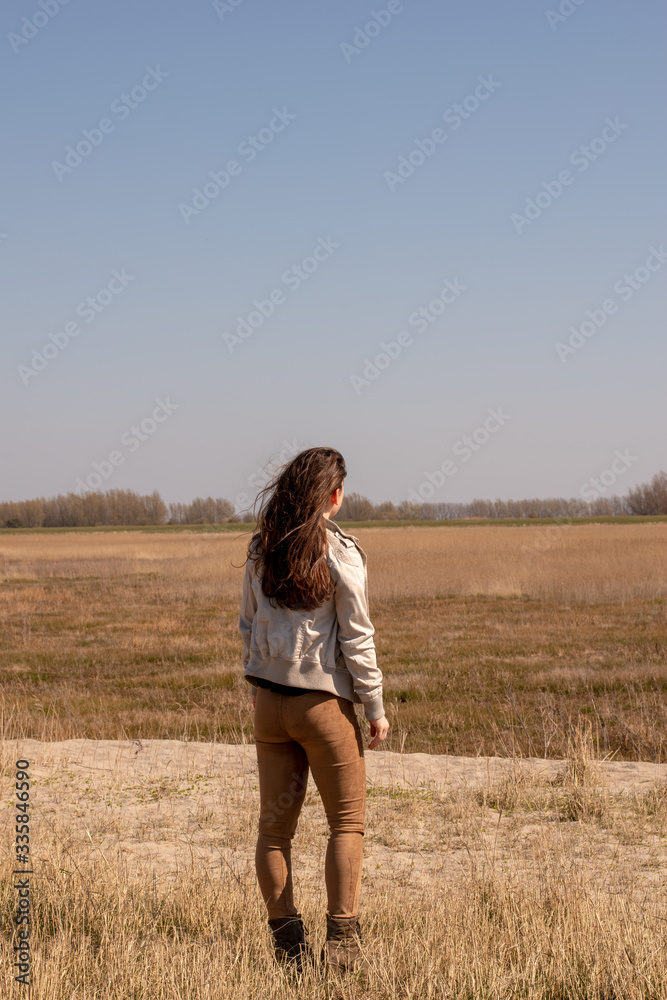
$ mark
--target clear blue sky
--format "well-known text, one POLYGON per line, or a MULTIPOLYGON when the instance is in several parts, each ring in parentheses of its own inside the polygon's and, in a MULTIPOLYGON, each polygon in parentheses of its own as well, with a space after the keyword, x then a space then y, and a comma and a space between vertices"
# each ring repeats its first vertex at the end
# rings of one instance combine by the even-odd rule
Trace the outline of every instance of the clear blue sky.
POLYGON ((159 489, 166 501, 254 493, 248 477, 288 446, 334 445, 348 460, 347 489, 398 502, 450 459, 455 468, 431 500, 578 495, 583 484, 612 466, 617 451, 629 456, 610 492, 622 492, 667 467, 665 424, 667 349, 658 318, 664 316, 667 234, 664 189, 664 6, 656 0, 569 3, 541 2, 301 2, 174 0, 69 0, 23 0, 2 5, 0 34, 5 146, 0 224, 4 306, 0 395, 3 417, 0 500, 68 492, 100 466, 105 488, 159 489), (510 416, 478 432, 468 461, 461 443, 499 409, 510 416), (365 376, 384 342, 396 356, 383 358, 365 376), (588 335, 568 339, 589 318, 588 335))

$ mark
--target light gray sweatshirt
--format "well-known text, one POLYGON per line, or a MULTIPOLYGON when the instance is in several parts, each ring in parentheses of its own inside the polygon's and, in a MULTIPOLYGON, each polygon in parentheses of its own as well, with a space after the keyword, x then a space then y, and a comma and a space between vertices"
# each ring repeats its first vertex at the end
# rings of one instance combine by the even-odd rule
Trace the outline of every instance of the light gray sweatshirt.
POLYGON ((378 720, 385 715, 382 697, 382 674, 377 664, 374 642, 374 629, 369 617, 366 557, 356 537, 347 533, 329 518, 325 518, 328 542, 327 561, 334 586, 333 597, 313 611, 294 610, 273 606, 263 593, 254 560, 247 560, 244 582, 239 626, 243 641, 243 676, 257 689, 251 678, 258 677, 284 685, 326 691, 363 705, 367 720, 378 720))

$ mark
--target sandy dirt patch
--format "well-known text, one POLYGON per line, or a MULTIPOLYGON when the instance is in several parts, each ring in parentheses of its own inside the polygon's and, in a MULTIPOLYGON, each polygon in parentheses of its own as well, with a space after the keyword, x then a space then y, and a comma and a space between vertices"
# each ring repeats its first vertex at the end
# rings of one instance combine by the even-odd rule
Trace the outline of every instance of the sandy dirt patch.
MULTIPOLYGON (((367 750, 367 830, 364 840, 364 895, 398 883, 410 892, 437 878, 444 886, 465 876, 472 866, 520 874, 550 863, 561 865, 567 878, 586 870, 586 877, 603 883, 663 885, 667 868, 667 838, 662 830, 641 828, 630 807, 667 781, 667 764, 603 761, 596 766, 600 781, 593 793, 603 805, 600 817, 565 817, 549 805, 550 790, 563 780, 565 761, 540 759, 470 758, 367 750), (498 798, 498 789, 524 788, 517 800, 505 805, 498 798), (542 799, 532 803, 530 789, 536 787, 542 799)), ((11 769, 17 758, 29 759, 32 778, 32 850, 37 859, 56 844, 74 859, 82 849, 111 863, 123 858, 138 874, 151 870, 156 878, 173 879, 194 859, 209 870, 231 872, 248 891, 256 891, 254 853, 259 805, 258 776, 254 744, 232 745, 158 740, 104 741, 78 739, 52 743, 23 740, 2 743, 5 782, 2 799, 6 811, 12 806, 11 769)), ((311 890, 324 900, 323 870, 328 828, 312 775, 293 847, 295 887, 311 890)))

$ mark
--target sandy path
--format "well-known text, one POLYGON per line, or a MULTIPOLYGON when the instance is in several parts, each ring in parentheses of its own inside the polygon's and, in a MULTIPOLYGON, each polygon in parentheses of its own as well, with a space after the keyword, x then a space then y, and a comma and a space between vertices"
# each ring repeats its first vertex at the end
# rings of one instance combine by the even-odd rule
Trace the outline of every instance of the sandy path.
MULTIPOLYGON (((30 740, 8 741, 0 745, 5 778, 2 793, 3 809, 12 807, 12 766, 19 757, 30 760, 33 827, 31 843, 36 856, 82 858, 112 864, 121 859, 141 878, 149 868, 162 879, 178 878, 193 861, 215 875, 232 874, 248 891, 255 892, 254 851, 259 799, 255 744, 233 745, 173 741, 96 741, 79 739, 53 743, 30 740)), ((443 886, 464 878, 472 865, 510 875, 561 868, 564 877, 598 882, 602 885, 664 886, 667 869, 667 837, 657 832, 644 833, 627 824, 563 822, 545 813, 490 810, 456 816, 455 793, 497 787, 505 776, 526 773, 550 782, 564 770, 564 761, 538 759, 471 758, 365 750, 368 787, 367 832, 364 841, 364 885, 374 893, 398 884, 410 893, 435 880, 443 886)), ((294 883, 324 901, 323 868, 328 828, 312 775, 293 847, 294 883)), ((605 762, 600 764, 601 787, 613 796, 640 793, 667 779, 667 764, 605 762)), ((11 845, 10 823, 0 845, 4 854, 11 845)))
MULTIPOLYGON (((172 740, 99 741, 76 739, 50 743, 32 740, 7 741, 3 744, 5 755, 14 760, 24 757, 31 761, 34 777, 50 775, 53 768, 62 769, 73 766, 94 775, 99 772, 118 775, 151 777, 160 776, 186 780, 197 774, 235 777, 258 776, 254 744, 237 745, 188 742, 172 740)), ((517 761, 498 757, 471 758, 421 753, 402 754, 388 751, 365 751, 367 786, 410 789, 429 788, 440 791, 462 786, 477 788, 496 783, 518 767, 549 780, 557 776, 565 766, 562 760, 526 758, 517 761)), ((598 765, 606 788, 613 792, 636 789, 667 778, 667 764, 606 761, 598 765)))

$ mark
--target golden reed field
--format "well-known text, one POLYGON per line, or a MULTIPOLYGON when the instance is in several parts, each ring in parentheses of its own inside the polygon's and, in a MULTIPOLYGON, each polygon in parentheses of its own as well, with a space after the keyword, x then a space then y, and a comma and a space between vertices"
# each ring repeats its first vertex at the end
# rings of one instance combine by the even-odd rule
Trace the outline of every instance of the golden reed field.
MULTIPOLYGON (((632 525, 595 524, 545 527, 398 527, 354 529, 368 554, 370 597, 379 661, 385 675, 386 705, 392 730, 385 749, 432 753, 564 756, 570 724, 580 718, 591 720, 596 747, 621 759, 667 760, 665 640, 667 636, 667 522, 632 525)), ((173 533, 127 532, 6 535, 0 538, 1 717, 5 736, 27 735, 45 739, 184 738, 233 742, 253 736, 249 685, 242 678, 238 610, 247 532, 229 533, 173 533)))
MULTIPOLYGON (((633 1000, 667 998, 667 728, 666 724, 667 523, 617 525, 352 528, 369 556, 369 589, 391 735, 378 751, 367 752, 369 783, 360 920, 372 973, 368 987, 313 973, 299 982, 274 966, 265 913, 252 868, 259 794, 252 762, 252 702, 242 673, 237 618, 247 532, 76 532, 0 535, 0 721, 3 825, 0 843, 0 997, 28 996, 12 979, 14 762, 23 755, 32 761, 32 967, 34 1000, 263 1000, 304 997, 633 1000), (428 787, 413 779, 426 754, 440 756, 446 780, 428 787), (377 777, 380 760, 395 763, 396 780, 377 777)), ((324 938, 324 859, 327 831, 319 794, 311 781, 293 848, 296 896, 317 952, 324 938)))

